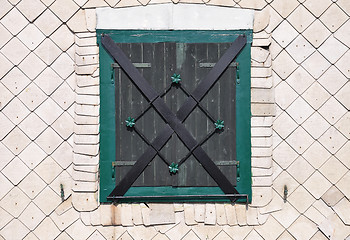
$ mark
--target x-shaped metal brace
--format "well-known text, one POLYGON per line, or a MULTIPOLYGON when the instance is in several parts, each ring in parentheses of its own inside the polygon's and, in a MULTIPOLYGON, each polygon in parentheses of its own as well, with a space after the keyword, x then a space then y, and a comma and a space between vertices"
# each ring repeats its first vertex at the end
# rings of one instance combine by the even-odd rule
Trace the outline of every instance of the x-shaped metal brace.
MULTIPOLYGON (((185 101, 175 115, 168 107, 159 95, 146 80, 112 39, 109 35, 103 35, 101 39, 102 45, 121 67, 150 103, 166 121, 167 125, 162 130, 136 162, 131 169, 110 194, 106 199, 113 199, 113 196, 123 196, 147 166, 167 142, 174 132, 191 152, 222 190, 226 194, 237 194, 238 192, 226 177, 209 157, 202 148, 183 125, 184 121, 204 97, 228 66, 243 48, 247 41, 245 35, 239 35, 228 50, 224 54, 210 71, 207 76, 203 79, 191 95, 185 101)), ((235 200, 235 197, 230 197, 231 202, 235 200)))

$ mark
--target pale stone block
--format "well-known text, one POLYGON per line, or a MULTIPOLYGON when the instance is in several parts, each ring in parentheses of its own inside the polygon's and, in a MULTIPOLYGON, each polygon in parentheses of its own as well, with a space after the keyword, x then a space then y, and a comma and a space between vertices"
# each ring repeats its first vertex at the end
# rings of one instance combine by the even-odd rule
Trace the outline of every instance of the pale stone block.
POLYGON ((16 37, 12 39, 2 48, 2 52, 13 64, 18 65, 30 52, 30 50, 16 37))
POLYGON ((272 137, 253 137, 251 140, 252 147, 271 147, 272 145, 272 137))
POLYGON ((265 62, 270 54, 269 51, 264 49, 265 48, 257 47, 252 47, 251 49, 251 53, 252 59, 260 63, 261 63, 265 62))
POLYGON ((307 192, 304 187, 300 186, 288 197, 288 200, 293 207, 294 207, 301 213, 303 213, 312 205, 315 200, 310 193, 307 192), (301 200, 302 198, 302 202, 301 200))
POLYGON ((83 105, 77 104, 75 109, 75 113, 79 115, 90 116, 99 116, 99 106, 85 105, 83 105))
POLYGON ((252 176, 272 176, 273 172, 273 169, 271 168, 258 168, 252 167, 252 176))
POLYGON ((95 229, 93 227, 84 225, 81 220, 78 220, 69 227, 66 231, 72 239, 77 240, 83 240, 88 239, 88 237, 92 234, 95 229))
POLYGON ((208 225, 215 225, 216 223, 216 211, 215 204, 207 203, 205 206, 205 224, 208 225))
POLYGON ((17 187, 14 187, 0 202, 0 206, 13 216, 18 217, 28 205, 30 203, 30 199, 17 187))
POLYGON ((292 13, 288 18, 288 20, 296 30, 300 33, 304 31, 314 20, 315 18, 303 5, 299 5, 292 13))
POLYGON ((265 1, 261 0, 254 1, 252 0, 241 0, 239 3, 239 5, 243 8, 248 8, 255 9, 259 10, 264 8, 265 7, 267 3, 265 1))
POLYGON ((305 216, 314 222, 318 225, 319 225, 327 218, 321 214, 315 207, 311 206, 304 214, 304 216, 305 216))
POLYGON ((48 215, 57 208, 62 201, 61 199, 50 187, 46 187, 34 200, 34 203, 38 206, 40 206, 40 209, 47 215, 48 215), (50 201, 46 200, 49 199, 50 199, 50 201))
POLYGON ((99 135, 79 135, 75 134, 74 137, 74 142, 77 144, 92 144, 90 145, 98 144, 99 142, 99 135))
POLYGON ((257 177, 253 177, 252 180, 252 186, 255 187, 265 187, 272 186, 272 176, 266 176, 262 177, 261 176, 257 177))
POLYGON ((303 37, 300 34, 291 44, 290 43, 286 49, 287 51, 298 64, 302 63, 304 61, 314 52, 315 52, 315 48, 303 37))
POLYGON ((322 197, 322 199, 327 205, 332 207, 338 203, 344 196, 335 186, 332 186, 322 197))
POLYGON ((89 124, 95 125, 99 124, 99 117, 95 116, 96 117, 92 116, 86 116, 74 114, 74 120, 76 124, 83 125, 91 125, 89 124))
POLYGON ((96 37, 96 31, 92 32, 83 32, 75 34, 78 38, 85 38, 96 37))
POLYGON ((252 117, 251 120, 251 126, 254 127, 268 127, 272 126, 272 124, 274 120, 274 118, 272 117, 252 117))
POLYGON ((268 47, 271 43, 271 38, 264 39, 254 38, 253 41, 252 46, 255 47, 268 47))
POLYGON ((254 137, 271 137, 272 135, 272 128, 270 127, 252 127, 251 130, 251 136, 254 137))
POLYGON ((264 238, 262 239, 279 239, 278 237, 284 230, 284 229, 273 217, 269 217, 266 223, 263 225, 255 228, 258 233, 264 238))
POLYGON ((98 171, 98 166, 96 165, 83 165, 81 166, 74 166, 74 170, 79 171, 93 173, 97 173, 98 171))
POLYGON ((230 204, 224 204, 225 211, 227 220, 227 224, 230 226, 234 226, 237 225, 237 220, 236 213, 234 205, 230 204))
POLYGON ((97 46, 93 46, 79 47, 77 45, 76 50, 76 54, 80 56, 93 55, 95 55, 99 53, 99 48, 97 46))
POLYGON ((96 156, 98 154, 99 150, 99 145, 74 145, 73 150, 75 153, 88 155, 92 156, 96 156))
POLYGON ((255 89, 251 89, 251 102, 254 103, 273 103, 275 102, 274 95, 274 90, 272 89, 261 89, 253 88, 255 89))
POLYGON ((92 173, 79 171, 74 171, 73 174, 73 180, 78 181, 82 181, 95 182, 97 179, 97 175, 96 173, 92 173))
MULTIPOLYGON (((80 135, 95 135, 99 134, 99 125, 85 125, 77 124, 74 126, 74 130, 75 134, 80 135)), ((99 107, 98 105, 97 107, 99 107)))
POLYGON ((261 207, 266 205, 271 201, 272 195, 272 189, 269 187, 252 187, 252 203, 251 205, 255 207, 261 207))
POLYGON ((91 65, 86 65, 78 66, 78 64, 75 68, 75 70, 76 74, 83 75, 90 75, 94 73, 98 68, 98 65, 97 64, 93 64, 91 65))
POLYGON ((85 15, 86 19, 87 29, 90 31, 95 31, 96 27, 96 10, 94 9, 86 9, 85 11, 85 15))
POLYGON ((55 212, 59 215, 61 215, 67 211, 72 208, 72 198, 70 195, 70 197, 60 204, 55 210, 55 212))
POLYGON ((131 204, 132 210, 133 222, 135 226, 143 224, 142 217, 141 207, 140 204, 131 204))
POLYGON ((246 213, 247 215, 246 205, 239 204, 235 204, 235 208, 237 220, 238 225, 241 226, 245 226, 247 223, 247 217, 246 213))
POLYGON ((26 176, 30 171, 30 169, 17 157, 15 157, 3 170, 2 168, 2 173, 11 181, 13 185, 18 185, 22 180, 22 179, 26 177, 26 176))
POLYGON ((272 156, 272 147, 253 147, 252 150, 252 157, 268 157, 272 156))
POLYGON ((97 182, 87 182, 75 181, 75 182, 72 189, 75 192, 96 192, 98 188, 98 186, 97 182))
MULTIPOLYGON (((80 87, 95 86, 99 85, 99 81, 100 82, 98 77, 94 77, 83 75, 77 75, 77 86, 80 87)), ((95 56, 97 57, 97 55, 92 55, 95 56)))
POLYGON ((97 208, 98 206, 97 193, 74 193, 73 191, 72 198, 72 203, 75 208, 79 211, 91 211, 97 208))
POLYGON ((274 104, 267 104, 255 103, 251 105, 251 111, 253 116, 274 116, 276 112, 274 104))
POLYGON ((99 86, 88 86, 90 87, 78 88, 76 90, 77 94, 88 95, 99 95, 99 86))
POLYGON ((252 159, 252 167, 265 168, 271 168, 272 164, 272 157, 255 157, 253 158, 252 159))
POLYGON ((148 208, 145 204, 141 204, 141 208, 142 216, 143 223, 145 226, 149 226, 150 224, 150 211, 151 211, 149 207, 148 208))
POLYGON ((16 9, 18 8, 12 8, 12 10, 5 15, 1 20, 1 22, 13 35, 17 35, 28 23, 28 20, 16 9))
POLYGON ((108 226, 112 225, 112 220, 114 217, 114 205, 110 204, 103 204, 99 206, 100 212, 100 223, 104 226, 108 226))
POLYGON ((195 209, 193 204, 186 204, 185 202, 184 207, 185 221, 186 225, 194 225, 198 223, 195 220, 195 209))
POLYGON ((85 14, 85 10, 79 10, 67 23, 68 27, 74 32, 84 32, 88 30, 87 27, 86 17, 85 14))
POLYGON ((14 98, 2 111, 6 116, 8 118, 15 124, 17 125, 30 114, 29 110, 26 107, 18 98, 14 98), (13 111, 13 109, 16 109, 16 111, 13 111))
POLYGON ((259 32, 266 28, 268 25, 270 21, 270 16, 269 11, 268 11, 265 9, 261 11, 255 11, 254 18, 254 24, 253 31, 255 32, 259 32))
MULTIPOLYGON (((97 38, 96 36, 80 38, 76 36, 75 39, 75 44, 79 47, 96 46, 97 44, 97 38)), ((87 11, 86 9, 85 11, 87 11)))
POLYGON ((150 222, 151 225, 166 224, 166 223, 170 224, 175 223, 175 219, 174 208, 172 204, 149 204, 151 210, 149 214, 150 222))
POLYGON ((133 226, 132 215, 132 209, 130 204, 121 204, 121 212, 120 214, 121 218, 121 222, 122 226, 133 226))
POLYGON ((225 205, 220 203, 216 203, 215 206, 216 210, 216 214, 217 224, 220 225, 226 225, 227 223, 227 219, 225 209, 225 205))
POLYGON ((251 70, 251 77, 255 78, 259 78, 260 76, 260 78, 269 77, 272 75, 272 70, 271 68, 263 67, 252 67, 251 70))
MULTIPOLYGON (((181 203, 174 203, 174 210, 175 212, 179 212, 184 211, 184 205, 181 203)), ((196 206, 195 204, 194 207, 196 206)))
POLYGON ((51 218, 59 229, 61 231, 65 230, 67 228, 74 222, 79 218, 79 212, 77 212, 74 208, 70 208, 70 209, 61 215, 59 215, 55 212, 53 212, 50 216, 51 218))
MULTIPOLYGON (((102 225, 101 224, 100 207, 98 207, 98 208, 90 212, 80 212, 82 213, 80 214, 85 213, 89 214, 89 221, 90 221, 92 226, 102 225)), ((83 221, 84 224, 84 221, 82 220, 83 221)), ((82 216, 81 218, 82 219, 82 216)))
POLYGON ((99 155, 95 156, 89 156, 77 154, 74 154, 74 159, 73 161, 75 165, 89 165, 96 166, 99 162, 99 155))
POLYGON ((205 204, 195 204, 195 221, 199 223, 204 223, 205 219, 205 204))
POLYGON ((284 203, 282 197, 277 194, 274 192, 273 191, 273 196, 271 201, 265 206, 259 209, 260 213, 260 214, 267 215, 270 213, 275 212, 282 210, 282 207, 284 203))
POLYGON ((317 232, 317 228, 316 224, 310 221, 310 220, 303 216, 300 216, 292 225, 289 229, 289 232, 297 239, 309 239, 317 232))
POLYGON ((350 225, 350 201, 345 198, 344 198, 334 206, 333 209, 346 225, 350 225))

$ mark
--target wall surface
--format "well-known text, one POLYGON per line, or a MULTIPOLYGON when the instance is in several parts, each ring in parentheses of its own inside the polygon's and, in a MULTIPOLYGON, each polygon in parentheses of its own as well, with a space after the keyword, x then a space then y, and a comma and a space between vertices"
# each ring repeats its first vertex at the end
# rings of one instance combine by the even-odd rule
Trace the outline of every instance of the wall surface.
POLYGON ((25 239, 189 239, 345 239, 350 238, 350 81, 350 33, 350 0, 179 0, 51 0, 0 0, 0 214, 0 240, 25 239), (189 3, 255 10, 252 56, 252 152, 253 200, 249 207, 239 204, 134 204, 100 205, 98 200, 99 124, 99 86, 98 47, 96 43, 96 7, 122 8, 159 3, 189 3), (284 202, 285 185, 287 189, 287 198, 284 202))

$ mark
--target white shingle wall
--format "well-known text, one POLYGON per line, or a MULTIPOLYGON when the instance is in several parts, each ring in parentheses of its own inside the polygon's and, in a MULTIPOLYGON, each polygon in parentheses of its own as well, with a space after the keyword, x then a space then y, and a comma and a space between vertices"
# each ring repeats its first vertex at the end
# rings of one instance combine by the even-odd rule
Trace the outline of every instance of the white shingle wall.
POLYGON ((238 239, 325 239, 330 236, 334 239, 346 239, 350 234, 350 186, 350 127, 350 85, 349 81, 350 37, 348 30, 350 26, 350 2, 346 0, 240 0, 187 0, 182 2, 255 9, 254 36, 252 54, 252 147, 253 203, 247 210, 244 205, 218 204, 148 204, 98 205, 99 92, 98 57, 95 29, 96 24, 95 7, 124 7, 169 2, 162 0, 93 0, 0 0, 0 204, 0 239, 238 239), (287 202, 283 202, 284 188, 286 184, 288 191, 287 202), (61 185, 64 193, 61 197, 61 185))

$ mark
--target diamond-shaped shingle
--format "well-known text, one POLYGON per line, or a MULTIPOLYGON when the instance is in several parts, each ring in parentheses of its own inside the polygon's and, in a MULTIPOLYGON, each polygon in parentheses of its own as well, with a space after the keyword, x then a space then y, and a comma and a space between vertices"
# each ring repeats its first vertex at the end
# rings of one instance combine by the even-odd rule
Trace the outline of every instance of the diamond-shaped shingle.
POLYGON ((18 185, 18 184, 29 172, 30 171, 28 167, 17 157, 15 157, 2 171, 2 172, 14 185, 18 185))
POLYGON ((17 127, 9 133, 4 139, 2 142, 5 146, 9 148, 13 153, 17 155, 18 154, 30 143, 30 139, 17 127))
POLYGON ((288 20, 293 27, 300 33, 304 31, 314 20, 314 17, 303 5, 299 5, 291 14, 288 18, 288 20))
POLYGON ((50 65, 61 53, 62 52, 57 45, 52 42, 53 41, 48 38, 47 38, 36 48, 34 52, 48 65, 50 65))
POLYGON ((334 37, 340 41, 347 46, 350 47, 350 37, 348 33, 348 30, 350 26, 350 20, 348 20, 345 24, 334 33, 334 37))
POLYGON ((274 31, 272 35, 272 36, 276 41, 276 42, 284 48, 292 42, 294 38, 298 35, 298 33, 287 21, 283 21, 274 31))
POLYGON ((30 52, 30 51, 17 37, 13 37, 1 50, 1 51, 13 64, 18 65, 30 52))
MULTIPOLYGON (((0 180, 1 184, 0 193, 0 199, 2 199, 14 186, 1 172, 0 174, 0 180)), ((1 210, 0 208, 0 212, 1 214, 1 210)), ((1 228, 1 223, 0 225, 1 228)), ((1 222, 1 219, 0 221, 1 222)))
POLYGON ((34 231, 34 234, 40 239, 56 239, 56 238, 60 233, 59 229, 57 227, 51 219, 52 218, 48 217, 44 219, 34 231))
POLYGON ((36 86, 40 86, 41 90, 45 92, 47 95, 51 95, 63 81, 51 68, 47 68, 33 81, 38 85, 36 86))
POLYGON ((65 81, 52 95, 52 97, 56 103, 58 103, 62 109, 67 110, 73 103, 75 99, 75 94, 73 91, 65 81))
POLYGON ((326 147, 328 151, 329 151, 333 154, 335 154, 344 144, 347 140, 339 131, 332 126, 320 137, 319 141, 322 145, 326 147))
POLYGON ((314 48, 303 36, 299 35, 286 49, 287 51, 298 64, 299 62, 299 64, 309 57, 315 50, 314 48))
POLYGON ((3 208, 13 216, 18 217, 23 211, 30 202, 30 200, 18 187, 14 187, 4 198, 2 198, 0 202, 0 206, 3 208))
POLYGON ((298 127, 286 140, 290 146, 292 146, 294 150, 300 154, 301 154, 312 144, 314 140, 313 139, 302 127, 298 127))
POLYGON ((335 32, 343 23, 349 19, 349 18, 336 4, 333 4, 321 15, 320 19, 331 32, 335 32))
POLYGON ((0 15, 0 19, 7 13, 11 10, 13 6, 6 0, 4 2, 3 0, 1 4, 0 15))
POLYGON ((303 186, 317 199, 318 199, 331 187, 331 183, 321 174, 317 171, 315 171, 315 173, 305 182, 303 186))
POLYGON ((318 48, 328 37, 331 34, 329 30, 318 20, 316 20, 303 32, 303 36, 316 48, 318 48))
POLYGON ((287 1, 281 0, 276 0, 272 2, 271 5, 283 18, 286 18, 299 4, 300 3, 296 0, 287 1))
MULTIPOLYGON (((13 65, 0 51, 0 66, 1 64, 0 73, 0 78, 2 78, 13 66, 13 65)), ((1 108, 1 104, 0 106, 1 108)))
POLYGON ((12 69, 11 70, 1 81, 13 94, 17 95, 30 83, 30 79, 26 76, 24 75, 22 71, 21 71, 16 67, 12 69))
POLYGON ((325 58, 333 64, 346 52, 348 48, 342 44, 342 43, 332 36, 330 36, 321 46, 318 50, 325 58))
POLYGON ((41 119, 49 125, 51 125, 63 112, 63 110, 50 98, 49 97, 46 101, 37 108, 36 113, 41 119))
POLYGON ((72 0, 56 0, 50 7, 51 10, 64 22, 65 22, 73 16, 75 12, 79 9, 79 6, 72 0))
POLYGON ((16 9, 18 8, 13 8, 10 12, 5 15, 0 21, 13 35, 17 35, 28 23, 28 20, 16 9))
POLYGON ((286 109, 287 113, 299 124, 303 123, 314 111, 312 108, 303 98, 299 97, 286 109))
POLYGON ((319 142, 315 141, 305 152, 303 155, 304 158, 316 169, 318 169, 331 155, 326 149, 326 148, 322 146, 319 142))
POLYGON ((348 111, 335 125, 336 128, 348 139, 350 139, 350 112, 348 111))
POLYGON ((310 86, 303 94, 302 96, 316 111, 321 106, 329 99, 331 95, 317 82, 316 82, 310 86))
POLYGON ((52 125, 52 127, 62 138, 66 140, 73 134, 74 129, 74 121, 72 117, 66 112, 64 112, 52 125))
POLYGON ((300 156, 291 164, 287 170, 300 184, 303 184, 308 177, 313 173, 314 169, 304 158, 300 156))
POLYGON ((1 156, 0 161, 0 171, 4 167, 14 158, 14 154, 3 144, 0 141, 0 152, 1 156))
POLYGON ((335 67, 332 65, 318 80, 318 81, 327 91, 333 95, 347 82, 347 78, 335 67))
POLYGON ((34 199, 41 191, 45 186, 46 188, 46 183, 33 171, 28 174, 19 185, 19 187, 26 195, 32 199, 34 199))
POLYGON ((27 25, 25 29, 24 29, 19 33, 18 37, 30 50, 34 50, 45 38, 45 36, 34 24, 30 24, 28 25, 27 25))
POLYGON ((318 170, 330 181, 330 182, 334 184, 339 181, 342 176, 348 171, 346 167, 338 160, 333 156, 318 170))
POLYGON ((42 133, 47 126, 35 113, 31 113, 25 120, 21 122, 19 126, 23 132, 25 132, 28 137, 32 140, 33 140, 42 133))
POLYGON ((290 56, 286 51, 282 51, 276 58, 274 61, 274 70, 282 79, 286 79, 298 66, 296 63, 290 56))
POLYGON ((39 73, 43 71, 46 66, 46 64, 41 60, 32 52, 23 60, 19 66, 20 69, 32 80, 36 78, 39 74, 39 73))
POLYGON ((350 86, 349 82, 344 86, 343 86, 335 96, 336 99, 341 102, 341 104, 345 106, 347 110, 350 110, 350 97, 349 99, 350 93, 350 86))
POLYGON ((19 99, 32 111, 38 107, 47 97, 40 89, 36 84, 32 83, 30 85, 26 87, 24 91, 19 95, 19 99))
POLYGON ((276 147, 273 153, 273 157, 274 161, 280 165, 283 169, 286 169, 298 156, 298 155, 286 142, 282 142, 281 144, 276 147))
POLYGON ((348 51, 342 56, 336 64, 335 64, 338 69, 348 78, 350 78, 350 67, 348 63, 349 63, 350 59, 350 51, 348 51))
POLYGON ((18 219, 15 219, 13 220, 1 230, 1 235, 6 239, 24 239, 25 236, 29 233, 29 229, 22 224, 18 219))
POLYGON ((27 117, 30 112, 26 107, 18 98, 14 98, 3 110, 2 112, 15 124, 17 125, 26 117, 27 117))
POLYGON ((46 153, 50 154, 62 143, 63 139, 53 130, 49 127, 37 138, 36 142, 46 153))
POLYGON ((282 81, 275 89, 275 100, 278 106, 282 108, 282 109, 286 109, 298 96, 298 94, 284 81, 282 81))
POLYGON ((74 72, 74 64, 73 60, 69 57, 67 53, 62 53, 55 61, 52 65, 52 69, 61 77, 64 79, 65 79, 74 72))
POLYGON ((332 1, 330 0, 307 0, 302 4, 317 17, 319 17, 332 3, 332 1))
POLYGON ((33 169, 46 157, 46 153, 34 142, 32 142, 32 143, 28 145, 24 151, 19 155, 20 159, 31 169, 33 169))
POLYGON ((48 184, 52 182, 62 171, 62 168, 52 159, 53 158, 49 156, 43 160, 35 169, 35 172, 48 184))
POLYGON ((317 51, 311 55, 308 59, 303 62, 302 66, 316 79, 317 79, 329 68, 331 64, 318 52, 317 51))
POLYGON ((349 185, 350 179, 350 171, 349 171, 338 181, 340 182, 336 183, 336 187, 349 199, 350 195, 350 183, 349 185))
POLYGON ((348 111, 333 97, 331 97, 319 110, 319 112, 329 123, 334 124, 348 111))
POLYGON ((12 34, 0 23, 0 33, 1 31, 0 40, 0 49, 12 38, 12 34))
POLYGON ((63 25, 52 34, 51 39, 56 45, 60 47, 62 51, 67 51, 69 47, 71 47, 74 43, 74 34, 70 31, 66 25, 63 25))
POLYGON ((34 203, 38 206, 40 206, 40 209, 47 215, 49 215, 61 202, 61 198, 48 186, 34 199, 34 203), (47 200, 50 199, 49 201, 47 200))
POLYGON ((39 16, 34 22, 35 25, 47 36, 51 35, 62 23, 51 11, 50 9, 47 9, 44 13, 39 16))
POLYGON ((0 81, 0 93, 1 91, 0 98, 0 110, 2 110, 11 100, 14 96, 0 81))
POLYGON ((17 6, 17 7, 22 14, 31 22, 33 22, 45 9, 46 8, 44 4, 39 0, 22 0, 17 6))
POLYGON ((0 114, 0 140, 2 140, 15 126, 1 111, 0 114))
POLYGON ((279 135, 284 139, 288 137, 295 129, 298 125, 286 112, 283 112, 278 118, 274 120, 273 127, 274 129, 277 133, 279 135))
POLYGON ((314 139, 318 139, 330 126, 330 124, 317 112, 316 112, 303 123, 303 127, 314 139))
POLYGON ((45 214, 32 202, 31 202, 21 215, 19 218, 19 220, 27 226, 30 230, 34 230, 39 223, 45 218, 45 214))
POLYGON ((288 195, 288 200, 291 204, 294 207, 301 213, 303 213, 312 205, 315 200, 315 199, 303 186, 299 186, 289 197, 288 195), (301 200, 302 198, 302 202, 301 200))
POLYGON ((288 230, 293 236, 296 239, 311 239, 311 238, 318 230, 317 225, 313 222, 307 218, 302 215, 292 224, 292 225, 288 230))

